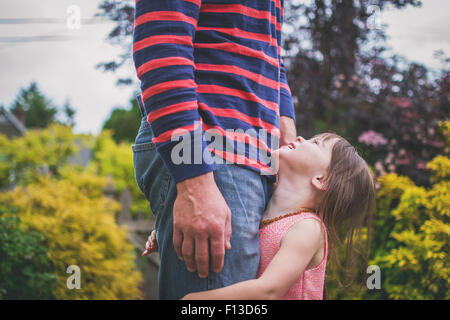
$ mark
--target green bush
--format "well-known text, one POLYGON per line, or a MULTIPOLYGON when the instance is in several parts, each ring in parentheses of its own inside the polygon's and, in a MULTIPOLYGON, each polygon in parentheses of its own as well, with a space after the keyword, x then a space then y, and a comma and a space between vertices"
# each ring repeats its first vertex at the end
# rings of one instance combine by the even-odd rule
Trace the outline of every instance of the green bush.
POLYGON ((48 256, 48 250, 44 242, 44 237, 36 231, 26 232, 21 228, 21 222, 16 213, 12 210, 0 207, 0 299, 53 299, 52 287, 55 285, 56 279, 53 273, 53 266, 48 256))
POLYGON ((78 150, 75 141, 80 137, 72 133, 72 128, 56 124, 53 124, 45 129, 38 129, 28 130, 26 135, 9 140, 4 136, 0 134, 0 189, 7 188, 12 185, 24 185, 37 181, 41 176, 45 175, 58 176, 58 171, 60 167, 66 163, 68 158, 74 155, 78 150))
POLYGON ((435 183, 430 188, 418 187, 408 178, 390 174, 380 177, 381 188, 378 194, 378 212, 377 227, 374 232, 373 255, 372 263, 380 266, 382 274, 383 288, 379 294, 379 298, 400 299, 450 299, 450 260, 448 256, 450 248, 450 159, 439 155, 426 166, 434 172, 431 180, 435 183))
MULTIPOLYGON (((368 264, 379 266, 381 273, 381 289, 367 289, 366 282, 369 275, 358 279, 356 285, 348 288, 340 288, 335 282, 329 281, 329 299, 450 299, 450 260, 448 255, 450 248, 450 159, 445 156, 439 155, 426 165, 431 172, 431 187, 427 188, 416 185, 410 178, 393 174, 387 174, 378 178, 379 188, 377 194, 377 208, 374 221, 373 236, 371 246, 371 259, 368 264)), ((365 267, 361 264, 356 267, 355 273, 365 273, 365 267)), ((326 276, 331 280, 336 278, 335 272, 329 269, 326 276)))
MULTIPOLYGON (((120 206, 117 202, 107 198, 103 195, 102 191, 108 179, 85 173, 80 173, 75 176, 61 180, 49 178, 42 178, 37 182, 24 187, 16 187, 13 191, 0 193, 0 202, 12 207, 18 208, 18 216, 21 220, 24 231, 28 234, 34 234, 38 232, 45 237, 45 242, 48 248, 48 256, 53 266, 53 274, 56 278, 56 284, 52 289, 52 293, 55 299, 137 299, 141 297, 140 286, 143 276, 136 270, 134 247, 126 240, 126 229, 117 225, 114 217, 120 206), (81 271, 81 289, 68 289, 67 280, 71 275, 66 272, 69 265, 77 265, 81 271)), ((35 242, 23 237, 17 244, 17 250, 25 250, 35 242)), ((21 285, 17 283, 11 283, 14 288, 21 291, 21 285)), ((31 271, 23 267, 28 275, 31 271)), ((30 261, 31 266, 37 261, 30 261)), ((19 272, 16 267, 12 272, 19 272)), ((8 258, 6 261, 15 261, 8 258)))
POLYGON ((132 216, 136 217, 140 211, 145 217, 149 218, 151 211, 148 202, 140 190, 135 180, 133 164, 133 156, 131 144, 126 142, 116 143, 112 136, 113 132, 109 130, 103 130, 94 140, 92 149, 93 155, 91 161, 85 170, 93 174, 112 178, 117 196, 126 189, 130 191, 132 199, 132 204, 130 210, 132 216))

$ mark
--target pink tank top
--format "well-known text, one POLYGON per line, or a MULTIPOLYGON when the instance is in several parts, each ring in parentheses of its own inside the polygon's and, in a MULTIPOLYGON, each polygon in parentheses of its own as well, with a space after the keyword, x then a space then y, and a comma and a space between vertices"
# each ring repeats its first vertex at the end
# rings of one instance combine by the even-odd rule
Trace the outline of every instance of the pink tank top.
POLYGON ((324 255, 320 263, 316 266, 305 271, 283 297, 282 300, 322 300, 323 298, 327 253, 327 232, 325 226, 317 215, 311 212, 304 212, 297 215, 288 216, 267 225, 259 230, 260 246, 260 252, 261 252, 259 268, 257 276, 259 278, 264 272, 266 268, 280 248, 281 241, 286 232, 297 222, 302 219, 313 219, 319 221, 322 225, 325 234, 324 255))

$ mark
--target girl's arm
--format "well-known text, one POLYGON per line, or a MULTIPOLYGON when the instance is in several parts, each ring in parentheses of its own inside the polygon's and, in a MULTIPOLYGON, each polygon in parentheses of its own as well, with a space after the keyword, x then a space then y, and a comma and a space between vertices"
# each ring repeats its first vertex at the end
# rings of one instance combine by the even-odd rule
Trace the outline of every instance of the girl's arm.
POLYGON ((299 221, 287 231, 282 240, 280 248, 260 278, 237 283, 223 288, 193 293, 187 295, 182 299, 217 300, 257 300, 278 299, 282 298, 292 285, 297 281, 308 265, 314 255, 321 247, 321 226, 319 222, 311 219, 305 219, 299 221))

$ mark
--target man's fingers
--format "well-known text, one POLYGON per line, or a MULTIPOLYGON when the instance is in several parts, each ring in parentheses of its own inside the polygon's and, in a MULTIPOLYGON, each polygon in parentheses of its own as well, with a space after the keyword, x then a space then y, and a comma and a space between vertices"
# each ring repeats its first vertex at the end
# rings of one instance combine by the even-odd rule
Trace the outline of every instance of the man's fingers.
POLYGON ((232 233, 231 216, 231 212, 230 210, 227 216, 225 227, 225 235, 226 249, 229 250, 231 249, 231 237, 232 233))
POLYGON ((210 238, 211 250, 211 260, 212 270, 215 272, 219 272, 222 270, 224 262, 225 248, 225 243, 226 245, 224 233, 221 233, 210 238))
POLYGON ((215 272, 219 272, 222 270, 224 263, 225 250, 231 250, 231 236, 232 232, 231 219, 231 211, 228 209, 227 215, 225 221, 225 225, 222 233, 218 233, 213 235, 210 239, 211 251, 211 260, 212 270, 215 272))
POLYGON ((174 249, 177 255, 180 260, 183 260, 182 249, 183 238, 183 234, 175 229, 174 228, 173 235, 173 241, 174 249))
POLYGON ((208 240, 205 236, 205 238, 199 238, 201 237, 195 239, 195 259, 197 271, 200 278, 205 278, 208 276, 209 270, 209 255, 208 240))
POLYGON ((186 264, 186 266, 189 272, 195 272, 196 268, 196 266, 194 254, 195 247, 194 246, 194 239, 191 237, 185 237, 183 238, 182 251, 182 257, 186 264))

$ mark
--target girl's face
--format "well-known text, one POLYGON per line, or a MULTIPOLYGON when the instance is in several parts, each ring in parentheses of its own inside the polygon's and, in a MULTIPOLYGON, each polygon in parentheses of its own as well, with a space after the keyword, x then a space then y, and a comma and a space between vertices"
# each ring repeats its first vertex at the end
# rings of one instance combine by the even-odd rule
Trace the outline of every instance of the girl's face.
POLYGON ((316 176, 325 176, 331 161, 332 149, 338 138, 324 139, 325 135, 319 134, 307 140, 300 136, 297 137, 295 141, 286 146, 284 146, 277 150, 279 159, 279 172, 291 175, 301 175, 307 178, 313 178, 316 176))

